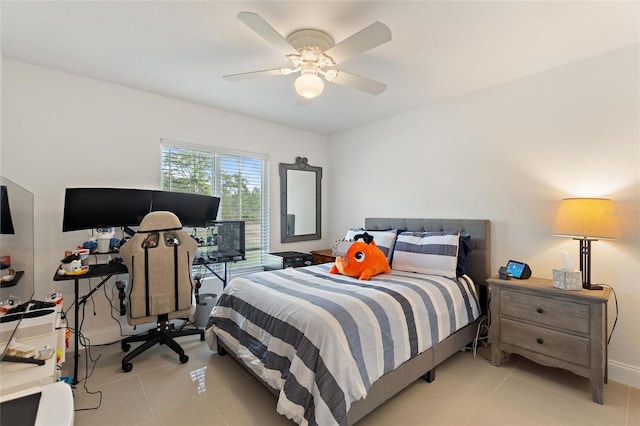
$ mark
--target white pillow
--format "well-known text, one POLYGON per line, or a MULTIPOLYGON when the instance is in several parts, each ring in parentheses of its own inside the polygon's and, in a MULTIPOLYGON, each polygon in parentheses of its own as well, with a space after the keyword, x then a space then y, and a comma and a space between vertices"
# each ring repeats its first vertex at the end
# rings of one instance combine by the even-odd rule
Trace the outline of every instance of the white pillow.
POLYGON ((378 231, 365 230, 361 228, 353 228, 348 231, 344 239, 348 241, 353 241, 356 235, 365 233, 365 232, 372 236, 376 246, 382 250, 386 257, 389 264, 391 264, 391 261, 397 236, 397 229, 392 230, 378 231))
POLYGON ((397 238, 393 260, 392 268, 397 270, 435 275, 456 279, 457 258, 459 242, 459 231, 452 232, 402 232, 397 238))

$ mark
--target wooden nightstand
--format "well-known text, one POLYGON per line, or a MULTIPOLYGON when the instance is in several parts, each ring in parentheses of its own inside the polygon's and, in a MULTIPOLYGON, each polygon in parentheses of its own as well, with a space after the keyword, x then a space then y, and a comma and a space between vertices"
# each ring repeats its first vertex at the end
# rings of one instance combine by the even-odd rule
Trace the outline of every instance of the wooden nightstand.
POLYGON ((311 251, 312 257, 312 264, 319 264, 333 262, 335 261, 336 256, 332 254, 332 249, 325 249, 323 250, 317 250, 311 251))
POLYGON ((503 280, 496 278, 489 278, 491 323, 489 334, 491 349, 492 364, 496 366, 500 365, 504 353, 517 353, 531 360, 544 365, 566 369, 576 374, 590 379, 593 401, 603 404, 603 386, 607 379, 607 302, 611 292, 608 287, 598 291, 584 290, 568 291, 554 288, 550 279, 532 278, 525 280, 503 280))

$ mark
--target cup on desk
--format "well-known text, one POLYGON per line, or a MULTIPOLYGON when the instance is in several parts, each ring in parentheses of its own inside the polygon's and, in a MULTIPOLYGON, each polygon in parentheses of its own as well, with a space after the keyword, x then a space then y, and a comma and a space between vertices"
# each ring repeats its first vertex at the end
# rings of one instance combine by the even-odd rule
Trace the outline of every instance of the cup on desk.
POLYGON ((96 248, 97 253, 109 253, 110 249, 110 237, 108 238, 98 238, 97 241, 97 250, 96 248))

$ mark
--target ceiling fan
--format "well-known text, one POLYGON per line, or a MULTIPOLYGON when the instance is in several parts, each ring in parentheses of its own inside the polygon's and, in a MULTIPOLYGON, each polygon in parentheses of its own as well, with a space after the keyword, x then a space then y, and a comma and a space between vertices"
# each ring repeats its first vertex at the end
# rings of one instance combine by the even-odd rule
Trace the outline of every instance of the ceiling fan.
POLYGON ((222 76, 227 81, 237 81, 255 77, 288 75, 294 73, 300 73, 294 84, 297 94, 304 100, 309 100, 321 94, 324 87, 323 76, 326 81, 354 88, 375 95, 382 93, 386 89, 387 85, 383 83, 337 69, 336 65, 352 57, 390 41, 392 37, 390 29, 384 24, 377 21, 335 45, 333 39, 325 32, 314 29, 304 29, 295 31, 285 38, 280 34, 258 14, 250 12, 240 12, 237 17, 272 45, 285 53, 286 57, 292 62, 292 68, 277 68, 222 76))

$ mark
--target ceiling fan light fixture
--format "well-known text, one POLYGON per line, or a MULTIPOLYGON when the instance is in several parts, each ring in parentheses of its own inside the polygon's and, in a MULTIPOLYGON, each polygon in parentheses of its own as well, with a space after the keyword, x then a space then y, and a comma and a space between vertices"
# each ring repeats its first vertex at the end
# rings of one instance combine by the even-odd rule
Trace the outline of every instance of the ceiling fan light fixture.
POLYGON ((294 85, 299 98, 311 99, 318 96, 323 92, 324 81, 350 87, 374 95, 379 95, 387 88, 386 84, 357 75, 335 69, 334 66, 350 58, 386 43, 392 39, 391 31, 386 25, 380 22, 375 22, 336 44, 328 34, 322 31, 314 29, 303 29, 295 31, 285 38, 258 14, 247 11, 238 13, 238 18, 270 44, 278 49, 283 51, 293 66, 292 68, 277 68, 222 76, 227 81, 237 81, 255 77, 286 75, 296 72, 302 73, 295 81, 294 85))
POLYGON ((294 84, 297 94, 305 98, 310 99, 318 96, 322 93, 324 86, 322 79, 316 74, 302 74, 296 79, 294 84))

